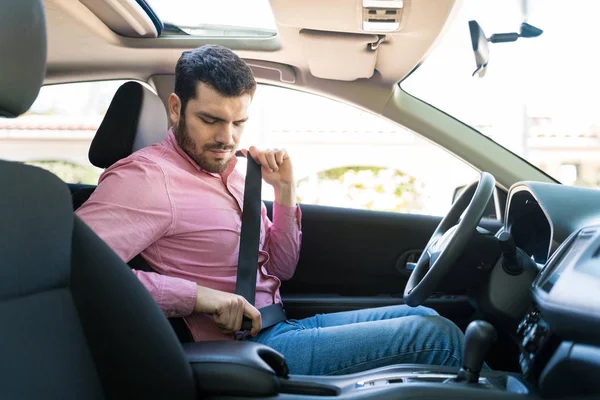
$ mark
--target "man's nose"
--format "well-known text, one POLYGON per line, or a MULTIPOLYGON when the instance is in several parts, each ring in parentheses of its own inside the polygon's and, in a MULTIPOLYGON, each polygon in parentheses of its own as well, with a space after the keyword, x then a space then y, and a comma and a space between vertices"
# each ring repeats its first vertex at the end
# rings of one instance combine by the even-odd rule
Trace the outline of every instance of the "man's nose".
POLYGON ((218 142, 225 145, 229 145, 233 143, 233 132, 234 134, 233 125, 231 124, 222 124, 215 138, 217 142, 218 142))

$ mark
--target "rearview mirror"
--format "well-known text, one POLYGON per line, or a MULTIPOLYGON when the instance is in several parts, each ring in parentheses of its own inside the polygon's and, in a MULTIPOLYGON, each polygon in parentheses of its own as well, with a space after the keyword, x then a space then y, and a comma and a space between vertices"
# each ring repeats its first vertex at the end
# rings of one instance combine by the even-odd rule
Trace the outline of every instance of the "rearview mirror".
POLYGON ((476 69, 473 73, 473 77, 476 73, 481 78, 485 75, 489 59, 489 54, 488 41, 480 25, 475 20, 469 21, 469 25, 472 47, 475 57, 476 65, 476 69))
POLYGON ((514 42, 520 38, 534 38, 540 36, 543 32, 542 30, 525 22, 521 24, 519 33, 514 32, 504 33, 496 33, 487 38, 478 22, 472 19, 469 23, 469 27, 472 47, 476 63, 476 69, 472 75, 476 74, 481 78, 485 76, 489 60, 489 50, 488 43, 501 43, 514 42))

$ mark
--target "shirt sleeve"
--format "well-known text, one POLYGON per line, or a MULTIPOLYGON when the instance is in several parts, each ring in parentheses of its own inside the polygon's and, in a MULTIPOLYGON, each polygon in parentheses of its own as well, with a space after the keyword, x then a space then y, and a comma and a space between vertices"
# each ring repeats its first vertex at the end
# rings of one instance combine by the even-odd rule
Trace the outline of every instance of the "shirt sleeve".
MULTIPOLYGON (((114 164, 101 175, 98 186, 89 199, 75 213, 127 263, 129 261, 171 230, 173 222, 173 209, 167 186, 167 178, 159 165, 142 157, 129 157, 114 164)), ((189 315, 193 312, 197 290, 195 282, 151 272, 133 270, 134 273, 146 288, 162 310, 169 317, 189 315)))
POLYGON ((286 280, 291 279, 295 271, 298 261, 300 252, 302 232, 301 231, 301 211, 299 206, 291 207, 283 206, 273 201, 273 222, 270 221, 266 212, 266 207, 263 202, 262 209, 262 218, 266 233, 264 249, 269 255, 269 261, 265 266, 268 272, 282 280, 286 280))

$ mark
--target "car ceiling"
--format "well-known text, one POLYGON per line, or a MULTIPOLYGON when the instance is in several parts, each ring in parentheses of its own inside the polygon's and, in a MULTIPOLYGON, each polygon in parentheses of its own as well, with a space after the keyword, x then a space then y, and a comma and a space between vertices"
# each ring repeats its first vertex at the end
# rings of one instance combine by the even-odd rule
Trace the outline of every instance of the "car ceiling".
POLYGON ((79 0, 44 0, 48 33, 48 62, 45 84, 110 79, 135 79, 151 82, 164 102, 173 88, 175 64, 183 51, 210 43, 223 45, 232 49, 250 64, 258 81, 309 92, 345 102, 383 116, 440 145, 478 169, 492 172, 502 187, 506 188, 520 180, 553 181, 549 177, 476 131, 407 94, 396 85, 424 60, 461 4, 461 0, 404 0, 400 27, 397 32, 387 34, 375 57, 366 55, 367 45, 376 35, 361 33, 362 0, 269 0, 277 25, 278 35, 271 39, 192 37, 137 38, 121 36, 110 29, 107 24, 79 0))
POLYGON ((189 38, 126 38, 115 33, 79 0, 45 0, 48 34, 48 62, 46 83, 127 77, 145 80, 156 74, 172 74, 177 60, 183 50, 196 47, 206 43, 220 43, 232 48, 244 59, 266 61, 292 67, 296 85, 317 87, 324 81, 354 82, 369 79, 369 85, 389 88, 408 74, 423 59, 442 30, 455 5, 455 0, 404 0, 400 30, 388 35, 375 53, 366 51, 367 44, 378 37, 374 34, 362 32, 360 28, 361 0, 270 0, 279 33, 275 45, 266 39, 189 38))

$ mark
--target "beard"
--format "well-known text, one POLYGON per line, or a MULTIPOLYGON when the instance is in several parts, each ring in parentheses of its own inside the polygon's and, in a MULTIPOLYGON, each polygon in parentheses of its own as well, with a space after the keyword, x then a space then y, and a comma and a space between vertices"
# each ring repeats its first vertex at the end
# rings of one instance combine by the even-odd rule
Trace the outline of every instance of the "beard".
POLYGON ((228 146, 217 143, 204 145, 201 152, 196 151, 196 145, 194 141, 187 131, 187 127, 185 122, 185 118, 182 113, 179 123, 173 126, 173 132, 179 147, 202 169, 211 173, 221 173, 226 169, 234 154, 235 146, 228 146), (208 154, 212 150, 220 150, 231 151, 232 153, 231 157, 221 160, 215 160, 210 158, 208 154))

